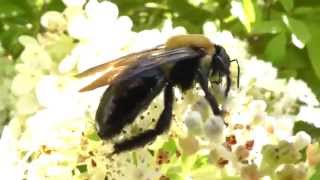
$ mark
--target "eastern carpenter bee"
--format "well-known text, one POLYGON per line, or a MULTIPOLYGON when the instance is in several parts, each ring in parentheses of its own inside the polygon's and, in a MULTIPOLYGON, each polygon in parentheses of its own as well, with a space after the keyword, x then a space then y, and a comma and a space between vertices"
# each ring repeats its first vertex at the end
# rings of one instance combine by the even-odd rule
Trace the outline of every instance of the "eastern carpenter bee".
MULTIPOLYGON (((142 111, 147 108, 154 98, 164 89, 164 108, 159 117, 154 129, 150 129, 130 138, 115 143, 113 154, 129 150, 143 146, 154 139, 165 131, 170 127, 174 97, 174 92, 173 87, 179 87, 183 92, 191 88, 195 81, 199 83, 212 110, 214 115, 222 115, 222 110, 220 110, 216 99, 209 90, 208 85, 208 77, 217 76, 221 79, 222 77, 226 77, 226 87, 223 95, 227 96, 231 86, 230 67, 231 60, 223 47, 212 43, 205 36, 194 34, 192 35, 179 35, 169 38, 166 43, 157 47, 139 52, 130 54, 89 69, 79 74, 78 77, 84 77, 102 71, 106 71, 102 76, 90 84, 81 89, 80 92, 92 90, 105 85, 109 86, 103 95, 97 110, 95 119, 97 133, 102 139, 107 140, 114 137, 120 133, 126 125, 131 124, 142 111)), ((239 80, 239 64, 238 66, 238 82, 239 80)))

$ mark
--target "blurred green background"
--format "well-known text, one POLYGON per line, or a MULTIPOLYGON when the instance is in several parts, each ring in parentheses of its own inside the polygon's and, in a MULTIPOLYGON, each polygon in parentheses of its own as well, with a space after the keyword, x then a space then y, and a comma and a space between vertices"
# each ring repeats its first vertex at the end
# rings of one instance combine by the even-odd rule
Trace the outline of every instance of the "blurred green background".
MULTIPOLYGON (((201 33, 203 24, 208 21, 213 21, 219 25, 220 30, 228 30, 241 39, 248 42, 249 46, 249 50, 251 54, 270 62, 279 69, 279 74, 281 77, 288 78, 292 77, 302 79, 307 82, 319 99, 320 93, 320 0, 279 0, 111 0, 119 6, 120 15, 126 15, 130 16, 134 23, 134 30, 137 31, 150 28, 161 28, 165 19, 171 19, 174 26, 183 26, 187 29, 189 33, 201 33)), ((61 0, 0 0, 0 93, 1 91, 0 100, 2 103, 0 106, 0 119, 7 116, 10 106, 5 103, 9 101, 7 96, 10 79, 14 74, 14 67, 15 61, 23 49, 17 40, 20 35, 26 34, 34 36, 43 30, 40 25, 40 18, 43 13, 49 10, 63 11, 64 5, 61 0)))

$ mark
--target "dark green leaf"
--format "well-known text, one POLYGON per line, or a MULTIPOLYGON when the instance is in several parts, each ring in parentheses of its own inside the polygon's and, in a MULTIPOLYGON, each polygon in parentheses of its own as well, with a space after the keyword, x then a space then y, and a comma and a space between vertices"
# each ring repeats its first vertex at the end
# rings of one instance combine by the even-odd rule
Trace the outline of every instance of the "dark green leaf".
POLYGON ((307 64, 309 65, 305 68, 298 71, 300 77, 312 88, 313 91, 317 96, 319 100, 320 94, 320 83, 319 79, 316 75, 314 71, 311 70, 312 68, 310 64, 307 64))
POLYGON ((284 8, 287 12, 290 12, 294 6, 294 1, 292 0, 280 0, 281 3, 284 8))
POLYGON ((293 77, 293 78, 297 77, 298 74, 296 70, 292 69, 287 69, 289 70, 279 70, 279 75, 278 76, 282 78, 288 78, 293 77))
POLYGON ((266 60, 268 60, 276 64, 278 64, 282 62, 285 56, 287 47, 287 40, 286 35, 285 33, 281 33, 277 35, 272 39, 271 39, 267 45, 265 52, 265 56, 266 60))
POLYGON ((168 7, 176 16, 173 17, 174 23, 176 25, 184 25, 188 24, 191 25, 192 29, 190 29, 191 34, 192 33, 199 33, 201 32, 203 23, 207 20, 208 20, 212 19, 211 14, 207 11, 200 8, 194 6, 185 1, 168 0, 167 3, 168 7))
POLYGON ((305 68, 308 66, 308 60, 305 53, 302 51, 293 46, 289 46, 286 51, 287 51, 285 58, 285 60, 282 68, 285 69, 295 69, 293 70, 305 68))
POLYGON ((311 35, 309 31, 309 30, 306 25, 303 21, 292 18, 291 17, 283 16, 283 20, 284 22, 292 33, 304 44, 307 44, 311 39, 311 35))
POLYGON ((15 2, 2 2, 0 6, 1 17, 0 18, 1 19, 13 18, 19 16, 20 16, 25 13, 25 10, 19 6, 20 5, 13 3, 15 2))
POLYGON ((293 133, 295 134, 299 132, 300 131, 304 131, 309 134, 312 138, 319 138, 320 136, 320 128, 315 127, 314 125, 303 121, 299 121, 295 122, 293 129, 293 133))
POLYGON ((320 26, 316 25, 309 28, 311 29, 312 37, 311 41, 308 43, 307 48, 308 54, 314 71, 317 76, 319 80, 320 78, 320 49, 319 51, 320 45, 320 36, 319 27, 320 26))
POLYGON ((83 173, 87 172, 87 165, 85 164, 81 164, 83 165, 78 165, 76 166, 77 168, 80 172, 81 173, 83 173))
POLYGON ((254 24, 252 33, 257 34, 262 34, 267 33, 274 34, 279 33, 284 31, 285 27, 283 23, 279 20, 272 20, 268 21, 262 21, 255 24, 254 24))

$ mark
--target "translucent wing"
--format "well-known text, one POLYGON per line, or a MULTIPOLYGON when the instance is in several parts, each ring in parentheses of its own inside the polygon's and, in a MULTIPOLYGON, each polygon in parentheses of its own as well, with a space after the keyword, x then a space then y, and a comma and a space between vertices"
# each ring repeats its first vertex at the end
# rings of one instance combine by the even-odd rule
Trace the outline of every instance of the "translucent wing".
MULTIPOLYGON (((189 47, 184 47, 180 48, 177 48, 163 51, 157 54, 154 54, 150 56, 144 57, 142 57, 136 65, 129 68, 123 73, 115 78, 113 81, 116 81, 129 78, 137 75, 153 68, 164 65, 163 67, 167 65, 167 67, 171 67, 176 64, 176 63, 181 61, 193 59, 200 58, 206 55, 207 54, 203 51, 198 49, 197 51, 196 49, 189 47)), ((109 83, 112 84, 112 82, 109 83)))
POLYGON ((137 57, 133 59, 135 63, 128 67, 119 65, 117 68, 118 69, 124 68, 121 70, 109 71, 93 82, 87 86, 81 89, 80 91, 86 91, 94 89, 124 79, 132 77, 151 69, 164 64, 173 64, 179 61, 203 57, 205 54, 203 51, 194 49, 189 47, 183 47, 181 48, 172 49, 170 50, 159 49, 137 57))
POLYGON ((139 52, 130 54, 119 58, 100 65, 91 68, 87 70, 76 75, 76 77, 80 78, 85 77, 96 74, 96 73, 105 71, 104 72, 104 74, 100 77, 91 83, 80 90, 80 92, 92 90, 99 87, 106 85, 107 85, 116 77, 122 72, 130 66, 136 63, 140 58, 145 56, 149 56, 155 53, 159 53, 159 52, 164 50, 162 46, 163 45, 160 45, 155 48, 146 50, 139 52))

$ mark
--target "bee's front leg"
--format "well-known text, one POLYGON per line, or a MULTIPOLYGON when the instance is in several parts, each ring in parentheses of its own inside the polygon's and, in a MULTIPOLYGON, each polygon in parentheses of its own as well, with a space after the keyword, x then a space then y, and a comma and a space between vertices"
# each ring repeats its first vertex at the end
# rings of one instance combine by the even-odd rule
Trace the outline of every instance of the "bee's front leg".
POLYGON ((198 77, 198 81, 205 94, 205 97, 207 101, 208 101, 211 108, 215 116, 216 115, 222 115, 222 111, 219 109, 218 104, 216 99, 211 93, 208 88, 208 77, 200 70, 198 70, 197 73, 198 77))

